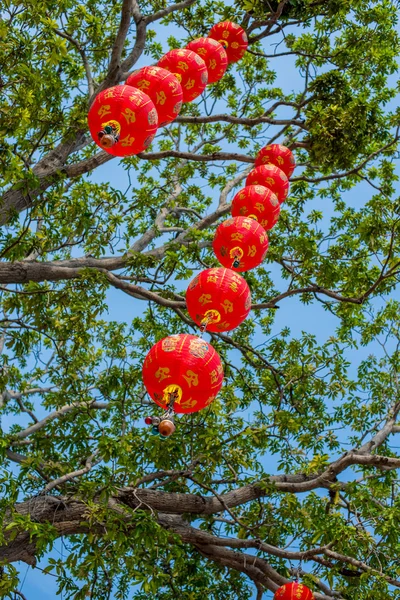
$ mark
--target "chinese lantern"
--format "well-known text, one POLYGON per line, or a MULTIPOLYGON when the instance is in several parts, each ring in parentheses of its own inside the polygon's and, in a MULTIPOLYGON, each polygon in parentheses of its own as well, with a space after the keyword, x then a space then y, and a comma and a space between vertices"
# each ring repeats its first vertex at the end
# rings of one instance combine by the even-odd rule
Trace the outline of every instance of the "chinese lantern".
POLYGON ((274 600, 314 600, 314 596, 311 590, 303 584, 298 582, 292 582, 283 585, 275 592, 274 596, 274 600))
POLYGON ((246 271, 257 267, 263 260, 266 254, 268 247, 268 238, 265 230, 258 222, 251 218, 238 216, 226 220, 219 225, 216 231, 213 242, 213 249, 218 259, 223 266, 236 271, 246 271))
POLYGON ((181 86, 177 78, 171 73, 165 69, 155 66, 141 68, 130 75, 126 81, 127 85, 137 88, 148 95, 155 105, 158 114, 159 126, 168 124, 174 120, 178 115, 181 109, 183 95, 181 86))
POLYGON ((266 164, 257 167, 250 172, 246 180, 246 186, 253 185, 262 185, 269 188, 277 197, 280 204, 285 200, 288 194, 289 186, 288 178, 282 170, 274 165, 270 164, 266 164))
POLYGON ((208 84, 214 83, 220 80, 224 75, 228 65, 228 59, 227 54, 223 46, 213 38, 202 37, 194 40, 187 45, 187 48, 200 56, 204 61, 206 65, 208 73, 208 84))
POLYGON ((269 230, 277 223, 280 212, 280 204, 275 194, 270 189, 260 185, 251 185, 243 188, 235 195, 232 201, 231 212, 232 216, 244 216, 254 219, 259 222, 264 229, 269 230))
POLYGON ((199 55, 192 51, 187 49, 173 49, 166 54, 157 62, 158 66, 163 68, 174 74, 181 84, 184 102, 190 102, 200 95, 204 90, 207 84, 208 78, 207 68, 205 62, 199 55))
POLYGON ((247 282, 238 274, 227 268, 212 268, 203 271, 192 280, 188 287, 186 294, 186 302, 188 311, 193 320, 200 326, 206 326, 208 331, 217 332, 229 331, 235 328, 246 319, 251 307, 251 294, 247 282))
POLYGON ((288 178, 290 178, 295 168, 295 160, 293 154, 289 148, 279 144, 271 144, 261 149, 256 157, 255 166, 257 167, 264 164, 273 164, 281 169, 285 173, 288 178))
POLYGON ((158 125, 158 115, 152 100, 140 90, 127 85, 110 87, 99 93, 89 110, 88 117, 89 128, 93 139, 102 149, 115 156, 128 156, 140 153, 153 141, 158 125))
POLYGON ((229 21, 225 21, 214 25, 209 33, 209 37, 215 39, 224 46, 228 57, 228 63, 237 62, 244 56, 248 46, 248 41, 246 33, 239 25, 229 21))
POLYGON ((186 334, 179 334, 167 337, 161 340, 152 347, 145 359, 142 372, 144 384, 150 396, 157 404, 165 409, 171 406, 172 401, 174 413, 190 413, 199 411, 209 405, 215 398, 223 383, 223 369, 219 355, 211 345, 197 336, 186 334))

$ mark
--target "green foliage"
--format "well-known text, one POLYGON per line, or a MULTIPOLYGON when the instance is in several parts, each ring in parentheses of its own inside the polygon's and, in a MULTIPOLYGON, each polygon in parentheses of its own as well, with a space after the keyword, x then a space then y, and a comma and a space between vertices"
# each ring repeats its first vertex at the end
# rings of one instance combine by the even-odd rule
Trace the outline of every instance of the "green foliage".
MULTIPOLYGON (((2 420, 0 435, 0 560, 4 566, 0 595, 7 598, 18 589, 18 572, 2 557, 22 539, 48 562, 44 572, 56 576, 59 596, 70 599, 245 600, 280 577, 289 578, 298 560, 286 552, 304 552, 325 547, 302 562, 305 584, 323 594, 326 584, 343 600, 385 600, 399 597, 398 473, 384 462, 397 456, 396 436, 399 405, 400 329, 398 286, 400 270, 400 231, 397 165, 399 111, 395 103, 399 41, 396 2, 389 0, 289 0, 277 21, 273 15, 280 3, 274 0, 198 1, 150 21, 144 45, 142 64, 155 63, 166 50, 203 35, 219 20, 236 20, 249 31, 250 51, 197 101, 184 106, 178 120, 159 131, 149 152, 109 163, 87 136, 86 118, 91 86, 97 91, 107 76, 123 2, 28 0, 16 3, 6 1, 0 17, 0 191, 6 212, 0 236, 0 408, 2 420), (243 275, 251 287, 254 311, 234 332, 206 335, 223 359, 225 380, 217 400, 202 412, 179 417, 175 435, 165 441, 142 426, 144 416, 157 411, 144 392, 141 369, 145 355, 156 341, 175 332, 196 332, 183 303, 188 281, 200 270, 218 264, 210 246, 216 225, 229 214, 231 198, 243 184, 257 150, 273 140, 291 145, 298 164, 277 225, 269 233, 270 248, 262 266, 243 275), (373 458, 338 470, 335 460, 370 443, 364 454, 373 458), (201 496, 202 507, 227 496, 232 504, 221 504, 215 513, 188 509, 201 496), (63 533, 65 546, 64 557, 47 553, 63 533), (49 519, 41 502, 62 500, 49 519), (145 502, 137 499, 144 489, 153 495, 145 502), (164 512, 153 499, 165 499, 164 512)), ((121 63, 128 57, 139 35, 133 21, 121 48, 121 63)), ((144 19, 172 5, 161 0, 138 3, 144 19)))

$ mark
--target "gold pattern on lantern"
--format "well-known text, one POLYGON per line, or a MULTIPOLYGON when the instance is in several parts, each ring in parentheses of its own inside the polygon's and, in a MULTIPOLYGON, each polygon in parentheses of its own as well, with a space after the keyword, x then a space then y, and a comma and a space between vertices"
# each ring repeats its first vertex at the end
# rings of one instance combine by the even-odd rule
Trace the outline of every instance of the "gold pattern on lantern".
POLYGON ((166 352, 169 352, 174 351, 179 341, 179 337, 177 336, 171 336, 162 340, 162 350, 166 352))
POLYGON ((127 124, 136 122, 136 116, 134 111, 128 108, 126 108, 124 112, 121 114, 125 117, 127 124))
POLYGON ((129 133, 126 137, 121 140, 120 144, 124 147, 132 146, 135 140, 134 136, 130 136, 129 133))
POLYGON ((155 376, 160 382, 167 378, 171 377, 170 373, 170 369, 167 367, 158 367, 160 368, 156 371, 155 376))
POLYGON ((103 117, 107 114, 111 113, 111 109, 110 105, 102 105, 98 111, 98 115, 101 117, 103 117))
POLYGON ((165 92, 161 91, 156 93, 156 104, 164 105, 166 101, 167 98, 165 92))
POLYGON ((210 70, 214 70, 216 68, 217 64, 216 60, 214 59, 210 59, 208 67, 210 70))
POLYGON ((214 275, 211 275, 207 277, 207 282, 216 283, 218 282, 218 276, 214 275))
POLYGON ((209 348, 208 344, 204 341, 199 338, 200 339, 191 339, 189 345, 189 352, 194 356, 197 358, 204 358, 209 348))
POLYGON ((204 305, 212 302, 211 294, 203 294, 199 297, 199 301, 202 306, 204 306, 204 305))
MULTIPOLYGON (((225 311, 225 313, 232 313, 233 311, 234 306, 232 302, 227 299, 222 303, 221 304, 222 307, 225 311)), ((231 285, 233 285, 232 282, 231 285)))
POLYGON ((177 67, 183 71, 187 71, 189 68, 188 64, 184 61, 179 61, 177 65, 177 67))
POLYGON ((248 256, 253 257, 256 255, 257 249, 255 245, 251 245, 253 246, 249 246, 248 251, 248 256))
POLYGON ((189 79, 185 85, 183 86, 187 89, 191 89, 193 88, 195 84, 195 80, 193 79, 189 79))
POLYGON ((194 407, 197 403, 197 401, 191 398, 187 400, 180 405, 182 409, 190 409, 194 407))
POLYGON ((244 236, 240 233, 238 232, 234 232, 236 233, 231 234, 231 240, 238 241, 242 241, 244 236))
POLYGON ((189 387, 196 386, 198 386, 199 381, 198 376, 198 374, 191 370, 189 370, 185 373, 187 374, 182 376, 186 381, 188 383, 189 387))
POLYGON ((114 89, 110 88, 112 89, 107 90, 104 95, 104 98, 113 98, 115 94, 114 93, 114 89))
POLYGON ((136 85, 136 87, 143 91, 147 90, 148 89, 150 85, 150 81, 143 79, 144 80, 140 80, 136 85))

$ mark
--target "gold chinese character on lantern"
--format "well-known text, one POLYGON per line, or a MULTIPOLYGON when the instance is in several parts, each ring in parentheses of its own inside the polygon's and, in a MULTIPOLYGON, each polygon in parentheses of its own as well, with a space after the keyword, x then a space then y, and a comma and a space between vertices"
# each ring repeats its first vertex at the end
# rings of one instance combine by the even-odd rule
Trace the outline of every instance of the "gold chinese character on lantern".
POLYGON ((199 382, 197 374, 191 370, 189 370, 185 373, 187 374, 182 376, 186 381, 188 383, 189 387, 196 386, 197 386, 199 382))
POLYGON ((218 281, 218 276, 212 275, 211 275, 207 277, 207 282, 217 283, 218 281))
POLYGON ((215 59, 211 59, 209 62, 209 64, 208 68, 212 70, 216 69, 217 63, 215 59))
POLYGON ((209 294, 203 294, 199 297, 199 301, 202 306, 211 302, 212 302, 211 295, 209 294))
MULTIPOLYGON (((229 313, 228 312, 232 313, 233 311, 233 303, 226 299, 221 305, 225 311, 225 313, 229 313)), ((233 285, 233 283, 230 284, 233 285)))
POLYGON ((158 379, 160 382, 164 380, 165 379, 170 377, 169 372, 170 374, 170 369, 166 367, 161 367, 156 371, 155 375, 156 379, 158 379))
POLYGON ((136 85, 136 87, 143 91, 148 89, 150 85, 150 81, 143 79, 144 80, 140 80, 136 85))
POLYGON ((231 240, 238 241, 244 240, 243 239, 243 234, 237 232, 232 234, 231 235, 231 240))
POLYGON ((126 137, 121 140, 120 144, 124 147, 132 146, 135 140, 134 136, 130 136, 129 133, 126 137))
POLYGON ((184 61, 179 61, 177 65, 177 68, 181 69, 183 71, 187 71, 189 69, 188 64, 184 61))
POLYGON ((156 104, 164 105, 166 101, 167 98, 165 92, 161 91, 156 93, 156 104))
POLYGON ((257 251, 257 249, 255 245, 251 246, 249 246, 248 251, 248 256, 253 257, 254 257, 257 251))
POLYGON ((193 88, 195 84, 195 80, 193 79, 189 79, 184 86, 187 89, 191 89, 193 88))
POLYGON ((103 117, 107 114, 111 113, 110 106, 111 105, 102 105, 98 111, 98 115, 101 117, 103 117))
POLYGON ((125 118, 127 123, 135 123, 136 121, 136 116, 134 111, 128 108, 126 108, 124 112, 122 114, 125 118))

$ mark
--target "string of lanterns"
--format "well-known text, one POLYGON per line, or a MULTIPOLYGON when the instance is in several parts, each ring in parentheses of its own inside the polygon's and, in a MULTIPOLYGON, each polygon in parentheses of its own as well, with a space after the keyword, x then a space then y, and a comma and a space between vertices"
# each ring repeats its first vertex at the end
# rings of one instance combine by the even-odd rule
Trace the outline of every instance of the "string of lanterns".
MULTIPOLYGON (((151 432, 164 440, 175 432, 174 414, 198 412, 212 403, 223 385, 224 374, 221 359, 215 349, 201 337, 205 331, 216 332, 230 331, 240 325, 247 317, 251 308, 251 293, 248 284, 238 272, 245 272, 261 264, 268 250, 268 231, 272 229, 279 219, 280 207, 288 195, 290 178, 295 167, 294 157, 289 148, 274 143, 260 150, 255 161, 255 168, 248 174, 245 187, 234 196, 231 207, 231 216, 217 227, 213 242, 213 250, 222 267, 207 269, 199 273, 189 284, 186 294, 186 302, 189 315, 200 328, 201 336, 186 334, 171 335, 154 344, 145 358, 142 371, 144 386, 154 402, 166 411, 161 417, 147 416, 144 423, 152 426, 151 432)), ((89 130, 95 143, 111 155, 124 157, 135 155, 146 149, 152 142, 159 127, 167 125, 176 119, 184 102, 191 102, 203 92, 207 84, 215 83, 223 77, 229 64, 240 60, 245 54, 248 44, 246 32, 237 24, 225 21, 213 26, 208 36, 192 40, 186 48, 171 50, 162 57, 155 66, 146 66, 131 74, 124 85, 111 87, 98 94, 88 113, 89 130)), ((275 592, 274 600, 313 600, 314 596, 308 588, 296 580, 281 587, 275 592)))
POLYGON ((156 66, 146 66, 131 74, 124 85, 111 87, 98 94, 88 113, 89 130, 95 143, 108 153, 120 157, 136 155, 144 150, 151 144, 159 127, 167 125, 176 119, 184 102, 191 102, 203 92, 207 84, 215 83, 223 77, 229 64, 240 60, 246 52, 248 44, 246 32, 238 25, 229 21, 224 21, 213 26, 208 36, 195 39, 182 49, 174 49, 166 53, 158 62, 156 66))
MULTIPOLYGON (((259 266, 268 252, 268 231, 279 221, 280 205, 288 195, 288 178, 293 172, 295 165, 294 157, 289 149, 279 144, 272 144, 259 151, 255 163, 255 167, 246 178, 246 186, 234 196, 231 207, 232 217, 225 220, 217 227, 212 245, 215 254, 222 266, 201 271, 189 284, 186 293, 186 304, 189 315, 200 328, 201 336, 206 331, 221 333, 237 328, 247 317, 251 308, 251 292, 246 280, 239 274, 259 266)), ((144 386, 154 402, 167 411, 161 416, 146 416, 145 423, 152 426, 152 433, 163 438, 169 437, 175 430, 174 415, 201 411, 214 400, 222 386, 224 376, 221 360, 212 346, 201 337, 187 334, 179 334, 167 337, 156 343, 146 356, 142 370, 144 386)))

